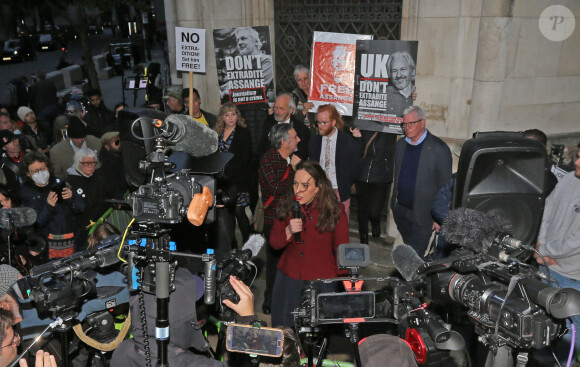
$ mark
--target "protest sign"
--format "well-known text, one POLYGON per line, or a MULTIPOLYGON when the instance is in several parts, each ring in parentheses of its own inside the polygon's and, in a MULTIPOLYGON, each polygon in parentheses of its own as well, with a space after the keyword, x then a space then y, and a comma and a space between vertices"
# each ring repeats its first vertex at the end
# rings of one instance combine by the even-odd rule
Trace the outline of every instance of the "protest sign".
POLYGON ((205 29, 201 29, 180 27, 175 27, 176 45, 176 69, 182 71, 197 72, 204 73, 206 68, 205 61, 205 29))
POLYGON ((311 63, 311 76, 309 96, 309 102, 314 103, 314 113, 320 105, 332 103, 343 116, 351 116, 354 97, 354 79, 355 63, 356 41, 364 39, 369 40, 373 37, 369 35, 321 32, 314 32, 311 63))
POLYGON ((356 59, 353 113, 354 126, 360 129, 400 134, 403 133, 401 123, 404 109, 413 104, 412 94, 415 88, 415 76, 418 42, 414 41, 363 40, 356 43, 356 59))
POLYGON ((269 26, 259 26, 257 27, 244 27, 221 29, 214 30, 214 46, 215 50, 221 103, 232 102, 236 104, 243 104, 265 102, 274 102, 275 96, 273 66, 271 51, 269 26))

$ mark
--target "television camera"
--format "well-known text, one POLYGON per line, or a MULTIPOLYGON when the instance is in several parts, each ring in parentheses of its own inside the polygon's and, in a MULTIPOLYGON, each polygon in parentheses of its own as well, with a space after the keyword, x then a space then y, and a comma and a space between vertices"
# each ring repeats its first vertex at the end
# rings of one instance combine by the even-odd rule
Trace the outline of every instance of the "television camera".
MULTIPOLYGON (((565 318, 580 314, 580 292, 570 288, 558 288, 548 285, 549 277, 519 259, 529 257, 524 253, 535 250, 508 235, 505 231, 505 225, 497 218, 471 209, 461 208, 451 212, 444 224, 442 232, 450 242, 459 244, 463 247, 447 258, 425 263, 410 246, 402 245, 393 250, 393 262, 406 281, 405 287, 439 305, 458 304, 468 308, 467 314, 474 325, 478 340, 490 349, 489 359, 496 363, 505 363, 494 358, 506 359, 513 349, 522 355, 531 349, 540 349, 548 346, 560 336, 565 327, 565 318)), ((395 289, 395 298, 400 289, 395 289)))
MULTIPOLYGON (((386 332, 390 327, 399 325, 402 319, 412 318, 414 323, 409 323, 409 328, 413 328, 413 332, 407 335, 403 332, 402 337, 406 339, 413 348, 419 362, 425 365, 428 352, 430 365, 437 365, 449 355, 449 351, 463 348, 464 344, 463 338, 455 332, 448 329, 437 315, 428 311, 415 291, 399 278, 391 277, 361 277, 357 271, 370 265, 370 254, 368 244, 341 244, 337 250, 337 262, 340 269, 349 269, 349 276, 314 281, 303 289, 301 306, 293 312, 298 330, 307 340, 309 364, 313 362, 313 352, 312 346, 323 332, 324 325, 335 324, 345 324, 345 333, 353 345, 357 364, 361 366, 358 348, 360 324, 388 324, 381 332, 386 332), (341 282, 347 292, 320 293, 319 284, 328 284, 341 282), (363 282, 375 282, 379 289, 375 291, 362 291, 363 282)), ((318 356, 318 361, 322 361, 327 342, 324 336, 318 356)))

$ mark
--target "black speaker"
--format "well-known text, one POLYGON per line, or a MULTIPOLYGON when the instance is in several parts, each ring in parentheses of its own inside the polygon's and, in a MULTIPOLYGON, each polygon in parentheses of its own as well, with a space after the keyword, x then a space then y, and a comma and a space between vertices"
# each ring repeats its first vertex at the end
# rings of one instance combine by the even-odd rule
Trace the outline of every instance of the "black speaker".
POLYGON ((454 189, 453 208, 465 207, 500 216, 510 222, 513 228, 513 237, 531 245, 535 244, 542 218, 546 193, 548 169, 546 148, 539 142, 529 138, 524 138, 522 133, 506 132, 492 132, 490 133, 476 133, 473 139, 467 140, 462 147, 454 189))

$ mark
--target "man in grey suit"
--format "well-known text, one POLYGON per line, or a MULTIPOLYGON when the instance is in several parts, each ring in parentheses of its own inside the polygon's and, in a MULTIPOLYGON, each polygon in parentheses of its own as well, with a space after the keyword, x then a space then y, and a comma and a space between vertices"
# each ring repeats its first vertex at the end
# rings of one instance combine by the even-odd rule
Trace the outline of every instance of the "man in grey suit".
POLYGON ((408 106, 403 113, 403 128, 406 138, 397 140, 395 155, 395 177, 393 195, 391 201, 394 219, 398 229, 405 243, 413 247, 421 257, 424 257, 433 230, 439 231, 439 226, 433 219, 431 215, 431 209, 433 201, 440 187, 444 186, 451 178, 452 160, 450 149, 442 140, 429 132, 426 128, 425 112, 418 106, 408 106))

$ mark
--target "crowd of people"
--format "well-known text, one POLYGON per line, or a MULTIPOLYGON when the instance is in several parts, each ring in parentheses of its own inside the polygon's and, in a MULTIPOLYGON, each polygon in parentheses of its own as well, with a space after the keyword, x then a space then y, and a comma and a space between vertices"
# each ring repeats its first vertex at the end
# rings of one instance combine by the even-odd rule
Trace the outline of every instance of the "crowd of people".
MULTIPOLYGON (((442 222, 432 212, 438 196, 452 180, 452 156, 448 146, 427 129, 426 113, 419 107, 411 105, 391 112, 403 118, 404 139, 392 134, 349 128, 336 108, 331 104, 319 106, 315 114, 308 97, 310 75, 308 68, 298 65, 293 73, 298 87, 292 92, 279 94, 265 119, 257 121, 256 116, 263 116, 246 106, 241 108, 231 103, 223 103, 217 116, 201 109, 201 96, 197 90, 170 91, 163 98, 166 113, 190 115, 194 121, 216 131, 219 151, 233 153, 233 157, 224 170, 217 175, 217 190, 230 199, 219 204, 216 224, 212 227, 220 247, 228 251, 237 247, 235 232, 237 225, 244 243, 253 231, 261 232, 267 241, 266 286, 262 311, 271 315, 274 326, 294 327, 292 312, 300 303, 300 290, 312 280, 340 276, 335 256, 338 245, 349 242, 350 203, 353 184, 356 189, 359 242, 369 243, 369 221, 373 238, 381 237, 381 213, 389 201, 395 223, 404 241, 424 258, 433 231, 438 231, 442 222), (263 210, 263 228, 252 226, 250 213, 263 210)), ((6 209, 21 207, 33 208, 37 218, 31 229, 17 229, 14 238, 15 251, 9 261, 25 276, 33 266, 87 249, 93 227, 111 206, 106 199, 122 200, 130 188, 125 180, 119 114, 127 106, 119 102, 112 111, 105 106, 101 90, 87 90, 84 99, 73 98, 64 103, 53 98, 56 91, 39 73, 39 81, 44 87, 31 88, 27 104, 0 107, 0 147, 2 151, 0 178, 0 204, 6 209)), ((576 254, 571 246, 559 246, 547 226, 557 226, 573 236, 577 236, 580 223, 577 215, 572 219, 551 209, 563 198, 555 196, 548 200, 547 215, 555 218, 543 222, 538 247, 560 276, 577 281, 580 277, 565 258, 576 254)), ((401 55, 400 60, 395 57, 389 68, 404 63, 410 74, 398 77, 392 93, 404 92, 409 104, 417 97, 413 87, 414 64, 401 55)), ((563 181, 567 186, 554 192, 568 199, 580 176, 580 157, 576 162, 576 171, 563 181)), ((117 356, 133 360, 129 364, 141 365, 142 356, 117 356)), ((566 205, 577 212, 580 206, 568 201, 566 205)), ((234 289, 244 292, 245 288, 233 280, 234 289)), ((0 326, 4 316, 0 312, 0 326)), ((181 274, 188 279, 192 274, 181 274)))

